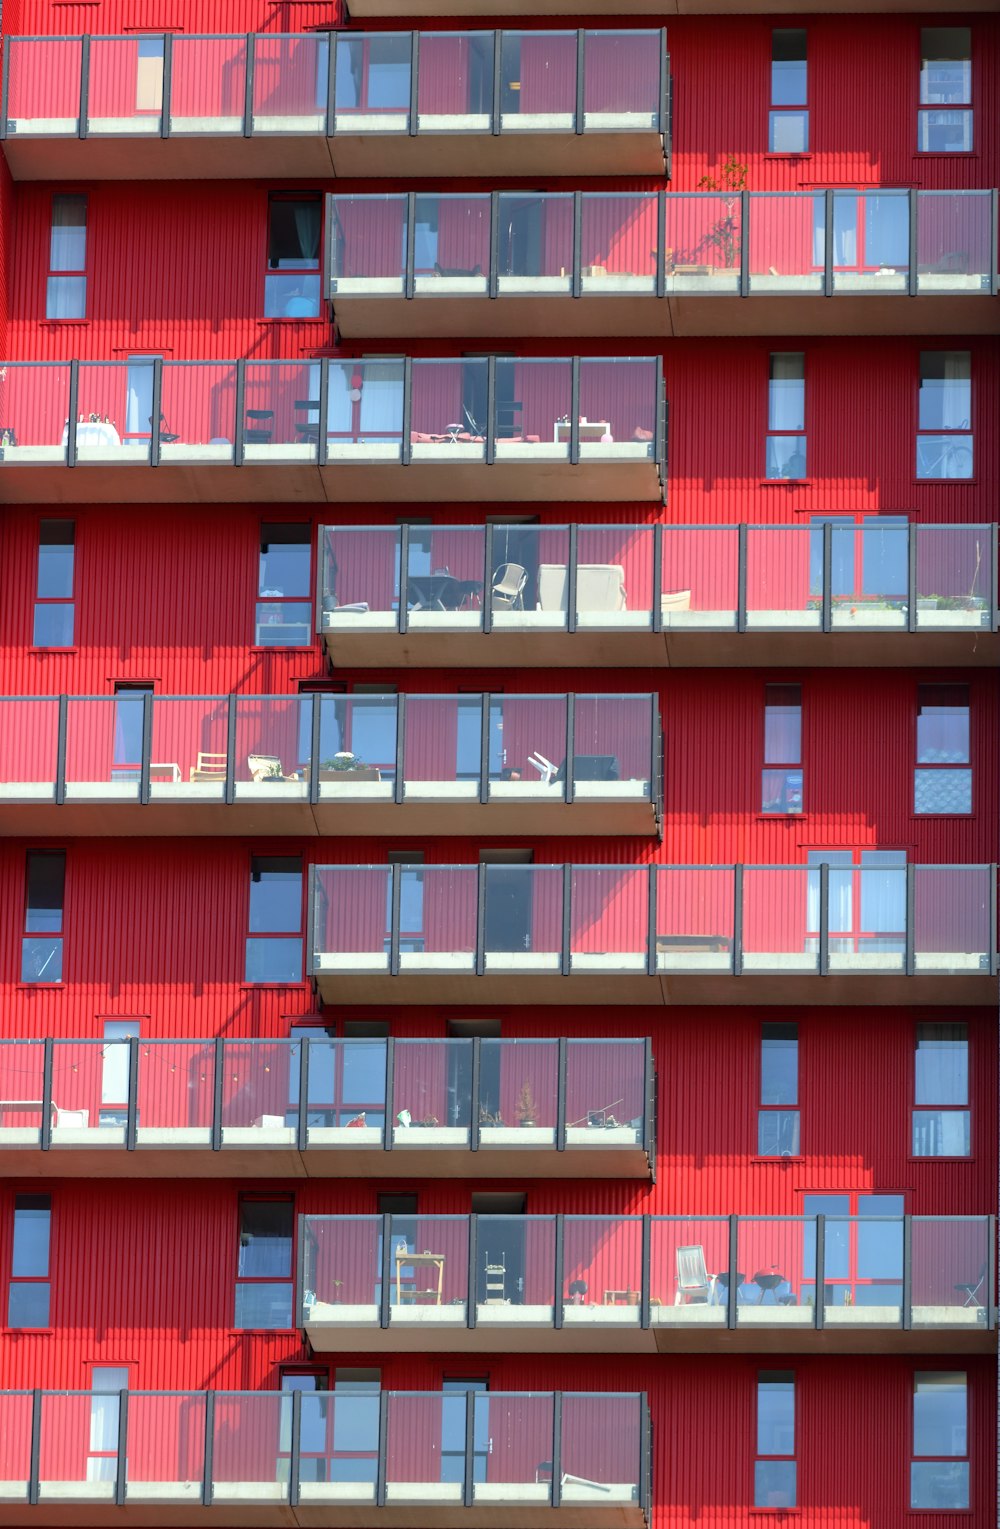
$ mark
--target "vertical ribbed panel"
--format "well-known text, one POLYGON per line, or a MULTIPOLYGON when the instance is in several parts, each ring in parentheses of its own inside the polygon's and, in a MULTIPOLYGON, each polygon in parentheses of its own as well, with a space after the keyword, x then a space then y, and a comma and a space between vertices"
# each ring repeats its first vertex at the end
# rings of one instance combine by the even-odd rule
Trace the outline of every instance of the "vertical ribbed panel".
POLYGON ((62 1, 54 5, 51 0, 17 0, 19 16, 16 22, 7 18, 11 0, 4 0, 4 30, 10 34, 15 28, 27 35, 74 35, 85 32, 111 34, 127 31, 154 31, 167 26, 176 32, 213 33, 264 31, 281 33, 303 31, 339 25, 344 12, 340 0, 210 0, 172 0, 167 9, 153 0, 97 0, 62 1))

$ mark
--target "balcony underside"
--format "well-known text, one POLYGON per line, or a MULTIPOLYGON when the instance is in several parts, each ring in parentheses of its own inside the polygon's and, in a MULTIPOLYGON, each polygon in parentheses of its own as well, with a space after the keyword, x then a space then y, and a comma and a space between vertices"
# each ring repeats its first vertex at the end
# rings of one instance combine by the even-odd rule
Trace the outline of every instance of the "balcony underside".
MULTIPOLYGON (((630 969, 609 962, 602 971, 595 956, 590 970, 565 977, 558 976, 558 956, 552 955, 549 971, 512 973, 487 961, 485 976, 474 976, 472 955, 453 957, 457 971, 402 971, 394 977, 376 966, 377 956, 368 957, 369 971, 352 970, 347 957, 319 956, 314 981, 324 1001, 333 1004, 559 1005, 658 1006, 691 1005, 944 1005, 961 1006, 994 1004, 997 1000, 997 978, 985 971, 919 972, 911 976, 866 968, 861 957, 855 971, 832 972, 826 976, 786 969, 804 957, 773 958, 774 971, 758 970, 735 976, 730 972, 660 972, 653 977, 636 970, 640 957, 630 969), (777 969, 784 958, 786 970, 777 969)), ((744 958, 760 963, 761 957, 744 958)))
MULTIPOLYGON (((689 1323, 691 1308, 653 1307, 649 1329, 640 1328, 637 1308, 611 1308, 623 1321, 601 1322, 609 1309, 598 1306, 567 1309, 565 1326, 559 1331, 543 1320, 515 1322, 492 1319, 512 1308, 479 1306, 476 1327, 463 1326, 465 1306, 457 1322, 452 1307, 403 1307, 404 1321, 397 1322, 398 1307, 388 1328, 378 1327, 376 1318, 352 1325, 350 1320, 312 1320, 306 1323, 304 1333, 314 1353, 446 1353, 454 1355, 512 1353, 571 1355, 587 1353, 669 1354, 673 1353, 878 1354, 897 1355, 929 1353, 993 1354, 997 1352, 997 1334, 976 1322, 972 1311, 968 1325, 925 1326, 906 1331, 890 1326, 856 1321, 865 1308, 835 1308, 827 1316, 835 1319, 820 1331, 812 1326, 813 1313, 810 1307, 776 1308, 788 1314, 788 1320, 775 1322, 772 1307, 749 1308, 763 1319, 728 1329, 722 1307, 697 1307, 715 1320, 686 1327, 671 1319, 685 1315, 689 1323), (575 1311, 588 1320, 570 1323, 575 1311), (844 1312, 852 1318, 849 1322, 836 1321, 844 1312)), ((338 1307, 323 1307, 324 1315, 337 1313, 338 1307)))
POLYGON ((208 130, 168 138, 91 133, 84 139, 44 133, 39 136, 10 135, 2 147, 15 181, 75 180, 274 179, 300 178, 461 177, 474 173, 480 177, 632 175, 663 176, 666 166, 663 137, 649 126, 649 114, 634 114, 635 130, 573 132, 560 117, 552 117, 552 130, 463 131, 406 133, 404 115, 402 130, 344 133, 328 138, 319 130, 268 134, 214 133, 208 130))
MULTIPOLYGON (((607 795, 579 796, 571 805, 561 800, 562 786, 529 788, 525 799, 480 801, 461 789, 465 783, 426 783, 420 799, 394 803, 390 781, 370 788, 378 796, 356 797, 347 792, 334 801, 309 802, 307 785, 280 781, 272 787, 260 786, 254 803, 190 800, 152 800, 144 806, 135 800, 68 800, 57 807, 47 787, 48 801, 19 800, 17 786, 0 786, 0 836, 85 837, 237 836, 348 837, 390 834, 429 836, 519 835, 654 836, 658 830, 655 811, 643 782, 620 782, 620 799, 607 795), (552 799, 538 799, 547 788, 552 799)), ((592 791, 597 783, 582 783, 579 792, 592 791)), ((169 788, 183 798, 185 786, 169 788)), ((135 787, 123 787, 124 792, 135 796, 135 787)), ((95 785, 94 795, 108 788, 95 785)))
POLYGON ((173 1484, 173 1492, 157 1501, 141 1500, 134 1485, 135 1498, 120 1507, 113 1504, 113 1492, 98 1499, 92 1488, 110 1483, 53 1482, 37 1506, 27 1505, 27 1483, 4 1483, 3 1523, 11 1529, 105 1529, 116 1522, 133 1529, 194 1529, 206 1523, 224 1529, 281 1529, 285 1526, 299 1526, 303 1529, 556 1529, 568 1523, 575 1529, 643 1529, 647 1519, 639 1505, 624 1503, 593 1506, 575 1502, 556 1509, 531 1499, 540 1489, 511 1487, 511 1493, 522 1492, 522 1498, 467 1508, 454 1501, 434 1500, 447 1488, 428 1483, 425 1496, 412 1501, 393 1499, 393 1483, 387 1484, 388 1502, 383 1508, 360 1502, 347 1485, 301 1483, 302 1503, 294 1508, 279 1499, 288 1493, 287 1483, 249 1481, 216 1484, 216 1496, 208 1510, 200 1502, 200 1483, 173 1484), (323 1491, 339 1495, 323 1502, 323 1491))
POLYGON ((646 630, 513 631, 496 628, 489 633, 464 628, 458 641, 455 630, 377 631, 327 630, 322 643, 334 668, 466 667, 484 669, 552 667, 607 668, 682 668, 792 666, 827 667, 914 667, 927 666, 994 667, 1000 660, 1000 635, 982 627, 978 613, 932 613, 935 617, 956 622, 974 616, 966 630, 925 628, 914 633, 892 628, 805 630, 793 623, 809 619, 806 613, 787 613, 793 618, 787 626, 738 632, 736 612, 718 614, 730 624, 727 630, 677 629, 656 633, 646 630))
POLYGON ((887 335, 1000 333, 1000 300, 977 291, 928 293, 910 297, 904 292, 881 293, 876 290, 827 296, 790 291, 783 295, 739 297, 735 291, 719 294, 600 294, 592 277, 590 290, 577 299, 568 295, 569 278, 553 280, 567 291, 499 297, 434 295, 433 289, 448 282, 423 277, 431 291, 412 298, 365 296, 363 279, 349 283, 359 291, 348 296, 341 282, 332 304, 337 325, 344 339, 499 338, 533 333, 550 337, 658 337, 793 335, 887 335))
POLYGON ((0 474, 0 500, 12 504, 66 504, 281 503, 524 503, 540 501, 662 502, 662 487, 658 467, 648 454, 631 449, 635 443, 623 442, 617 456, 608 456, 614 446, 601 446, 602 460, 583 460, 574 465, 554 454, 562 449, 553 445, 549 459, 531 460, 532 445, 525 446, 520 460, 499 460, 488 467, 483 460, 457 460, 463 446, 414 448, 415 461, 403 467, 394 448, 392 461, 332 462, 325 466, 284 460, 278 447, 272 460, 249 462, 241 468, 219 463, 162 464, 155 469, 145 464, 80 464, 70 470, 62 461, 28 463, 11 455, 33 448, 8 448, 0 474))
MULTIPOLYGON (((379 1144, 366 1148, 309 1146, 303 1153, 294 1144, 295 1128, 244 1128, 237 1132, 242 1144, 226 1144, 233 1131, 224 1128, 222 1150, 212 1151, 209 1129, 162 1131, 160 1137, 198 1135, 199 1145, 155 1145, 141 1126, 137 1150, 125 1151, 123 1128, 68 1129, 72 1139, 43 1152, 39 1149, 37 1128, 19 1133, 34 1138, 18 1146, 9 1144, 10 1131, 0 1128, 0 1175, 21 1179, 82 1178, 129 1179, 160 1178, 233 1179, 273 1178, 360 1179, 597 1179, 650 1181, 650 1165, 642 1147, 601 1145, 602 1132, 592 1131, 596 1145, 574 1146, 571 1141, 562 1152, 536 1145, 533 1132, 521 1131, 526 1146, 483 1146, 475 1153, 466 1146, 397 1146, 388 1153, 379 1144), (98 1132, 110 1141, 93 1144, 98 1132), (246 1144, 253 1137, 261 1137, 259 1145, 246 1144)), ((423 1131, 413 1127, 408 1134, 418 1138, 423 1131)), ((359 1133, 344 1127, 348 1137, 359 1133)))

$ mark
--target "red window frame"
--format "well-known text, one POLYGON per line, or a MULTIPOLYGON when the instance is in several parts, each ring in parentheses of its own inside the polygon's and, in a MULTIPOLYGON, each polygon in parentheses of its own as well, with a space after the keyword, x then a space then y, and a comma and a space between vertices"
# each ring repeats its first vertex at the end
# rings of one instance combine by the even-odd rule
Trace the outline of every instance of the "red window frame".
MULTIPOLYGON (((805 737, 803 724, 804 720, 803 687, 798 681, 767 681, 764 686, 761 740, 760 791, 760 813, 764 816, 785 820, 789 818, 801 818, 804 813, 804 771, 803 758, 805 737), (793 689, 798 690, 799 732, 799 756, 797 760, 776 761, 767 759, 767 714, 769 707, 769 692, 793 689), (802 776, 803 786, 802 797, 798 810, 783 811, 767 804, 765 785, 765 778, 768 774, 797 772, 802 776)), ((782 703, 775 701, 774 706, 782 703)))
POLYGON ((975 815, 975 780, 973 768, 974 747, 973 724, 973 711, 970 685, 963 682, 954 683, 930 681, 926 682, 920 681, 916 687, 913 729, 914 751, 914 809, 916 805, 916 774, 942 771, 967 770, 970 778, 970 809, 968 813, 938 812, 914 813, 922 818, 956 816, 965 819, 975 815), (965 691, 964 709, 968 712, 968 746, 965 760, 922 762, 919 757, 918 729, 923 693, 937 689, 942 692, 965 691))
POLYGON ((307 915, 307 891, 310 868, 303 855, 282 855, 251 851, 247 868, 248 873, 244 947, 244 985, 252 988, 271 987, 296 987, 304 985, 306 964, 305 938, 307 915), (254 861, 275 859, 282 860, 298 859, 301 879, 298 928, 294 930, 259 931, 250 929, 250 906, 254 861), (267 977, 258 982, 246 978, 246 958, 250 941, 279 940, 297 939, 302 943, 301 977, 296 981, 285 982, 267 977))
POLYGON ((271 1332, 291 1331, 296 1328, 295 1292, 297 1261, 297 1224, 295 1193, 261 1192, 240 1193, 237 1198, 236 1235, 234 1242, 233 1305, 234 1320, 233 1327, 235 1332, 241 1333, 258 1331, 271 1332), (243 1212, 245 1204, 279 1203, 288 1205, 291 1210, 291 1240, 288 1275, 247 1276, 240 1273, 240 1258, 243 1212), (235 1322, 236 1294, 239 1287, 248 1286, 289 1285, 290 1293, 290 1328, 272 1328, 237 1327, 235 1322))
POLYGON ((53 1285, 52 1272, 55 1261, 54 1255, 55 1222, 51 1194, 37 1195, 23 1187, 12 1195, 10 1201, 10 1220, 11 1234, 7 1284, 3 1314, 3 1328, 9 1332, 40 1332, 51 1331, 53 1327, 52 1316, 53 1285), (18 1200, 28 1198, 48 1199, 49 1234, 47 1270, 44 1275, 15 1275, 13 1271, 14 1223, 18 1200), (13 1288, 27 1285, 44 1285, 48 1287, 49 1297, 48 1321, 43 1327, 11 1327, 9 1323, 10 1292, 13 1288))
MULTIPOLYGON (((969 1507, 961 1509, 912 1508, 911 1470, 907 1470, 906 1500, 910 1513, 929 1513, 948 1512, 972 1516, 973 1511, 971 1506, 973 1491, 970 1448, 973 1425, 973 1408, 972 1389, 969 1384, 969 1372, 967 1368, 950 1369, 945 1362, 934 1363, 932 1355, 926 1355, 919 1366, 915 1366, 911 1373, 909 1419, 910 1431, 909 1458, 910 1464, 964 1464, 968 1467, 969 1483, 969 1507), (965 1455, 917 1455, 915 1451, 915 1437, 917 1376, 928 1376, 936 1373, 951 1373, 964 1375, 965 1384, 965 1455)), ((955 1354, 955 1362, 961 1362, 962 1356, 955 1354)))
MULTIPOLYGON (((886 1217, 907 1214, 907 1190, 879 1187, 854 1190, 812 1188, 801 1191, 804 1217, 813 1213, 805 1210, 805 1200, 811 1196, 838 1196, 849 1200, 848 1208, 842 1212, 826 1212, 827 1216, 846 1216, 851 1218, 848 1227, 848 1269, 845 1275, 830 1274, 829 1268, 824 1268, 824 1287, 838 1287, 853 1292, 859 1287, 901 1286, 903 1279, 902 1268, 899 1279, 863 1277, 858 1273, 859 1248, 859 1216, 864 1218, 858 1207, 860 1198, 877 1196, 894 1197, 902 1200, 902 1210, 898 1212, 883 1212, 886 1217)), ((816 1281, 815 1271, 811 1278, 803 1277, 800 1284, 804 1292, 811 1288, 815 1299, 816 1281)), ((830 1262, 830 1235, 828 1227, 826 1263, 830 1262)), ((878 1221, 880 1212, 867 1212, 878 1221)))
POLYGON ((89 194, 84 191, 53 188, 51 192, 49 208, 49 237, 45 275, 45 321, 50 322, 62 322, 81 323, 88 319, 91 284, 89 278, 91 251, 89 194), (70 270, 52 270, 52 235, 55 228, 54 217, 55 204, 58 198, 81 200, 84 205, 84 264, 82 268, 70 270), (62 318, 58 315, 50 315, 48 311, 48 285, 51 278, 61 279, 82 279, 84 283, 84 301, 82 314, 62 318))
POLYGON ((37 522, 38 535, 36 548, 35 591, 32 604, 32 634, 31 649, 48 652, 54 651, 65 652, 75 649, 77 639, 76 620, 76 601, 78 577, 77 557, 76 518, 44 515, 37 522), (41 573, 42 526, 50 523, 63 523, 71 527, 73 533, 72 542, 59 545, 71 545, 73 554, 71 590, 69 596, 43 596, 38 593, 41 573), (68 646, 58 646, 39 644, 35 641, 35 623, 38 606, 58 606, 71 606, 73 613, 73 640, 68 646))
POLYGON ((913 1031, 913 1044, 911 1049, 910 1092, 911 1103, 910 1136, 908 1157, 918 1162, 932 1162, 949 1161, 965 1163, 972 1160, 974 1153, 974 1133, 972 1067, 972 1040, 967 1022, 949 1019, 926 1019, 915 1021, 913 1031), (919 1031, 923 1026, 935 1024, 949 1025, 964 1030, 964 1036, 955 1038, 963 1040, 966 1048, 966 1069, 967 1079, 966 1102, 962 1104, 951 1104, 916 1100, 916 1065, 919 1031), (969 1119, 969 1153, 958 1156, 951 1154, 917 1154, 914 1150, 914 1117, 919 1112, 967 1115, 969 1119))

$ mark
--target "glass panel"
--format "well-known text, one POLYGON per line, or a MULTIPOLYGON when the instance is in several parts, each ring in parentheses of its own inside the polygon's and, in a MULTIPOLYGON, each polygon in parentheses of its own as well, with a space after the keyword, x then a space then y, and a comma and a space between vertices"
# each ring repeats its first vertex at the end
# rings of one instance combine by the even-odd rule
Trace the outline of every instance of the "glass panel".
POLYGON ((800 192, 796 193, 750 193, 749 279, 751 293, 822 294, 824 285, 825 201, 823 193, 800 192))
POLYGON ((487 970, 526 970, 559 972, 561 962, 563 873, 561 866, 546 866, 489 864, 485 872, 485 945, 487 970))
POLYGON ((521 1131, 523 1146, 554 1146, 558 1099, 558 1042, 548 1041, 482 1039, 480 1052, 479 1109, 480 1147, 520 1145, 517 1133, 521 1131))
POLYGON ((311 1324, 364 1323, 376 1325, 379 1319, 378 1305, 381 1295, 381 1246, 382 1218, 378 1216, 317 1216, 305 1218, 302 1225, 303 1247, 303 1320, 311 1324))
POLYGON ((118 1398, 93 1396, 88 1393, 42 1393, 40 1402, 39 1501, 45 1501, 74 1496, 72 1488, 85 1484, 88 1501, 114 1502, 117 1438, 112 1446, 110 1457, 102 1460, 93 1455, 92 1432, 95 1415, 101 1416, 105 1407, 118 1408, 118 1398))
POLYGON ((580 365, 580 457, 604 457, 628 460, 654 457, 659 378, 658 361, 643 359, 582 359, 580 365))
POLYGON ((664 628, 689 626, 735 628, 738 597, 738 527, 687 527, 665 526, 662 539, 663 555, 661 604, 664 628))
POLYGON ((126 741, 135 743, 134 728, 129 727, 137 702, 116 697, 70 697, 66 711, 66 754, 65 773, 67 797, 78 800, 112 800, 137 802, 139 798, 141 766, 141 752, 127 760, 122 752, 126 741), (121 727, 122 722, 130 736, 127 741, 121 727))
MULTIPOLYGON (((746 602, 748 627, 762 627, 818 629, 820 621, 818 603, 813 590, 812 565, 815 534, 806 527, 748 526, 746 541, 746 602)), ((819 536, 818 588, 822 590, 822 540, 819 536)), ((799 438, 780 437, 769 441, 769 452, 776 439, 779 446, 799 438)), ((768 475, 773 463, 769 456, 768 475)))
POLYGON ((814 1286, 805 1282, 805 1276, 812 1273, 808 1260, 814 1258, 816 1227, 813 1217, 740 1217, 738 1223, 737 1268, 737 1321, 740 1326, 752 1325, 800 1327, 813 1325, 814 1317, 811 1309, 814 1286))
POLYGON ((742 202, 739 192, 729 193, 667 193, 666 198, 665 267, 667 291, 680 293, 687 292, 738 293, 742 238, 742 202))
MULTIPOLYGON (((247 363, 245 388, 244 451, 246 461, 316 462, 318 450, 318 408, 320 368, 317 362, 258 363, 247 363)), ((297 285, 314 279, 291 276, 288 281, 297 285)), ((296 301, 290 295, 286 301, 296 301)))
POLYGON ((833 218, 833 282, 835 291, 906 292, 908 288, 909 250, 909 200, 906 192, 857 192, 835 191, 833 218))
POLYGON ((582 197, 581 258, 583 290, 596 294, 637 291, 652 292, 655 288, 657 249, 657 196, 652 193, 584 193, 582 197))
POLYGON ((724 1327, 727 1319, 726 1308, 729 1287, 728 1218, 720 1216, 699 1218, 671 1217, 652 1217, 650 1232, 650 1301, 652 1326, 689 1325, 724 1327))
POLYGON ((642 1223, 640 1217, 567 1216, 564 1221, 564 1323, 570 1327, 577 1321, 591 1323, 595 1321, 618 1325, 638 1325, 642 1269, 642 1223), (580 1314, 577 1307, 581 1305, 590 1309, 580 1314))
POLYGON ((916 1456, 952 1457, 965 1455, 968 1449, 967 1428, 967 1378, 965 1372, 942 1371, 915 1372, 913 1410, 913 1451, 916 1456))
POLYGON ((571 289, 573 265, 573 243, 574 203, 572 194, 501 192, 498 199, 498 273, 500 293, 530 290, 568 294, 571 289))
POLYGON ((163 69, 163 39, 159 37, 107 37, 93 36, 90 48, 88 98, 88 134, 159 135, 161 120, 163 69))
POLYGON ((0 801, 54 801, 58 745, 58 698, 48 699, 0 699, 0 734, 6 741, 6 749, 0 757, 0 801))
POLYGON ((403 865, 401 869, 399 931, 402 967, 407 970, 440 969, 443 957, 448 970, 473 971, 475 963, 477 884, 477 868, 473 866, 438 866, 428 867, 403 865))
MULTIPOLYGON (((912 1303, 914 1327, 970 1325, 983 1328, 987 1325, 989 1300, 988 1277, 989 1224, 981 1217, 948 1218, 914 1217, 911 1224, 912 1303)), ((935 1448, 934 1453, 946 1452, 935 1448)))
POLYGON ((211 1043, 198 1041, 143 1041, 140 1046, 138 1081, 138 1116, 140 1141, 144 1133, 155 1131, 192 1131, 199 1145, 207 1145, 213 1116, 214 1084, 214 1050, 211 1043))
POLYGON ((334 195, 328 199, 329 216, 330 268, 334 293, 351 292, 351 282, 364 281, 366 290, 402 294, 405 267, 407 198, 403 193, 384 196, 356 195, 334 195))
POLYGON ((920 360, 919 427, 921 431, 948 430, 968 430, 971 416, 971 356, 969 351, 959 350, 947 351, 922 351, 920 360))
POLYGON ((656 949, 658 970, 698 971, 731 971, 733 958, 734 904, 734 870, 726 867, 657 867, 654 872, 656 880, 656 949))
POLYGON ((138 359, 127 363, 80 362, 78 420, 75 426, 77 458, 80 463, 141 465, 148 462, 151 436, 150 422, 153 370, 152 359, 138 359))
POLYGON ((127 1497, 143 1498, 142 1486, 163 1483, 181 1487, 187 1500, 197 1500, 203 1478, 206 1401, 204 1393, 164 1395, 130 1391, 128 1405, 128 1474, 127 1497))
POLYGON ((425 1308, 434 1308, 435 1316, 429 1320, 463 1326, 467 1319, 469 1249, 469 1219, 464 1216, 393 1216, 391 1220, 389 1266, 391 1319, 393 1323, 414 1323, 425 1308), (449 1309, 443 1316, 436 1311, 441 1307, 449 1309))
POLYGON ((283 1416, 290 1403, 288 1395, 276 1390, 268 1392, 242 1393, 217 1393, 212 1434, 212 1472, 213 1502, 245 1502, 248 1495, 258 1502, 279 1503, 288 1501, 288 1483, 278 1465, 277 1454, 283 1416), (252 1494, 247 1492, 247 1483, 255 1485, 252 1494), (248 1440, 255 1440, 254 1447, 248 1447, 248 1440))
POLYGON ((604 130, 634 125, 620 123, 617 119, 623 114, 639 114, 643 120, 639 125, 646 128, 659 126, 660 65, 662 50, 660 34, 654 31, 617 31, 602 29, 598 31, 586 31, 584 39, 584 110, 586 127, 604 130))
POLYGON ((991 608, 990 582, 986 569, 987 529, 981 526, 921 526, 912 528, 916 538, 917 627, 968 626, 980 627, 988 624, 991 608))
POLYGON ((650 796, 653 746, 652 727, 653 712, 649 696, 577 695, 574 713, 574 779, 577 796, 581 798, 604 795, 650 796))
POLYGON ((20 463, 60 463, 65 462, 68 434, 69 394, 69 364, 7 363, 0 368, 0 472, 3 464, 16 465, 20 463))
POLYGON ((754 1502, 757 1507, 775 1508, 792 1507, 796 1506, 796 1465, 795 1461, 757 1460, 754 1469, 754 1502))
POLYGON ((491 697, 489 722, 491 799, 562 800, 565 794, 567 726, 567 702, 565 696, 521 696, 504 694, 491 697))
MULTIPOLYGON (((387 866, 318 866, 313 868, 314 886, 313 949, 316 957, 378 957, 377 961, 366 959, 363 964, 373 970, 387 970, 388 934, 388 898, 391 881, 390 870, 387 866)), ((350 964, 340 961, 345 969, 351 969, 350 964)))
POLYGON ((563 1487, 563 1504, 567 1507, 574 1503, 637 1503, 639 1494, 639 1468, 641 1416, 638 1397, 627 1395, 604 1396, 564 1393, 561 1465, 566 1477, 563 1487), (594 1448, 597 1439, 601 1441, 600 1451, 594 1448))
POLYGON ((809 872, 803 867, 748 867, 744 870, 743 927, 744 970, 803 972, 814 973, 818 968, 818 906, 815 912, 809 907, 807 893, 809 872))
POLYGON ((9 63, 7 113, 11 131, 19 136, 38 135, 68 136, 77 134, 79 123, 82 38, 29 38, 9 37, 6 44, 9 63))
POLYGON ((420 33, 418 77, 418 128, 430 131, 488 131, 491 119, 493 80, 493 37, 486 33, 451 32, 433 33, 420 33))
POLYGON ((175 33, 172 44, 171 91, 171 133, 176 135, 199 134, 239 134, 243 133, 246 74, 246 36, 187 37, 175 33))
POLYGON ((27 1484, 31 1474, 32 1420, 33 1396, 31 1392, 8 1391, 0 1394, 0 1467, 5 1481, 27 1484))
MULTIPOLYGON (((401 452, 403 411, 403 365, 402 361, 378 362, 353 361, 331 363, 329 370, 329 395, 327 417, 328 453, 330 462, 360 460, 399 461, 401 452)), ((346 603, 341 595, 340 604, 346 603)))
POLYGON ((254 133, 325 132, 327 84, 329 68, 329 42, 324 34, 304 36, 256 36, 254 49, 253 109, 253 129, 254 133))
POLYGON ((225 793, 229 707, 226 697, 184 698, 154 697, 152 703, 152 740, 150 778, 150 797, 152 801, 190 801, 223 802, 225 793))
MULTIPOLYGON (((264 1145, 268 1139, 263 1133, 285 1128, 293 1078, 296 1088, 300 1071, 300 1040, 228 1040, 224 1047, 221 1110, 223 1145, 264 1145)), ((254 1276, 286 1271, 267 1268, 254 1276)), ((249 1266, 241 1272, 249 1276, 256 1273, 249 1266)), ((267 1215, 277 1216, 279 1212, 268 1210, 267 1215)))
POLYGON ((322 630, 335 630, 339 626, 387 624, 396 622, 400 574, 400 532, 398 526, 385 527, 323 527, 320 540, 322 567, 322 630))
POLYGON ((575 122, 577 49, 575 32, 526 32, 504 31, 501 36, 500 92, 501 126, 504 130, 572 130, 575 122))
MULTIPOLYGON (((394 1048, 393 1100, 394 1144, 405 1149, 445 1145, 468 1146, 472 1104, 472 1041, 464 1039, 437 1041, 398 1039, 394 1048)), ((492 1079, 496 1073, 491 1069, 488 1076, 492 1079)))
POLYGON ((580 628, 622 630, 648 630, 652 624, 654 537, 652 526, 579 526, 577 534, 577 619, 580 628))
MULTIPOLYGON (((273 800, 304 799, 311 762, 311 728, 313 696, 309 694, 237 699, 235 710, 235 790, 237 799, 264 795, 273 800)), ((288 921, 272 932, 287 932, 300 926, 300 918, 293 908, 293 892, 289 890, 288 921)), ((284 868, 283 879, 292 888, 288 878, 295 874, 291 865, 284 868)), ((261 932, 270 926, 251 923, 251 932, 261 932)), ((269 872, 266 885, 273 887, 278 885, 269 872)), ((299 629, 308 634, 308 622, 299 629)))
POLYGON ((919 866, 914 868, 914 945, 917 970, 945 970, 983 971, 989 968, 989 953, 995 944, 989 912, 989 889, 991 873, 988 867, 919 866))
MULTIPOLYGON (((567 526, 499 525, 493 525, 491 595, 493 626, 499 630, 522 626, 542 630, 565 630, 567 618, 569 550, 569 532, 567 526)), ((613 593, 606 601, 617 608, 621 601, 613 593)))
MULTIPOLYGON (((966 191, 962 192, 920 191, 917 195, 917 236, 918 292, 964 292, 989 291, 989 280, 992 201, 989 192, 966 191)), ((922 126, 934 114, 921 114, 922 126)))
POLYGON ((570 909, 570 935, 571 969, 575 971, 645 971, 649 921, 649 877, 646 867, 592 866, 573 866, 571 876, 570 909))
POLYGON ((474 1496, 486 1503, 505 1497, 509 1502, 547 1504, 551 1495, 551 1468, 549 1461, 539 1462, 536 1457, 546 1451, 541 1441, 551 1439, 553 1431, 553 1397, 548 1394, 477 1393, 473 1397, 473 1435, 477 1458, 474 1462, 474 1496), (484 1462, 479 1456, 480 1447, 490 1450, 484 1462))
POLYGON ((23 1140, 34 1146, 39 1145, 43 1110, 44 1041, 38 1039, 0 1041, 0 1144, 5 1140, 23 1140))
POLYGON ((377 130, 405 131, 408 123, 410 92, 411 40, 407 33, 394 34, 346 34, 338 39, 336 54, 336 130, 343 131, 377 130))
MULTIPOLYGON (((413 630, 441 627, 449 629, 476 630, 481 626, 485 556, 485 531, 483 527, 421 526, 409 527, 406 597, 413 630)), ((474 419, 466 418, 455 444, 479 446, 474 419)))

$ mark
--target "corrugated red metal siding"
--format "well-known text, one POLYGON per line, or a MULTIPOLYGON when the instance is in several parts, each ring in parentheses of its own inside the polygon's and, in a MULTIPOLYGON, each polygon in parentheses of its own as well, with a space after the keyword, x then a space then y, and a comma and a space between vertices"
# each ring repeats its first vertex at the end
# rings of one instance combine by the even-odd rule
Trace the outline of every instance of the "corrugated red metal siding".
POLYGON ((167 29, 195 33, 219 33, 257 31, 294 32, 339 25, 344 11, 338 0, 213 0, 209 7, 201 0, 171 0, 167 6, 160 0, 54 0, 17 0, 19 16, 8 18, 9 0, 4 1, 4 30, 9 36, 16 28, 26 35, 113 34, 126 31, 151 31, 167 29))

